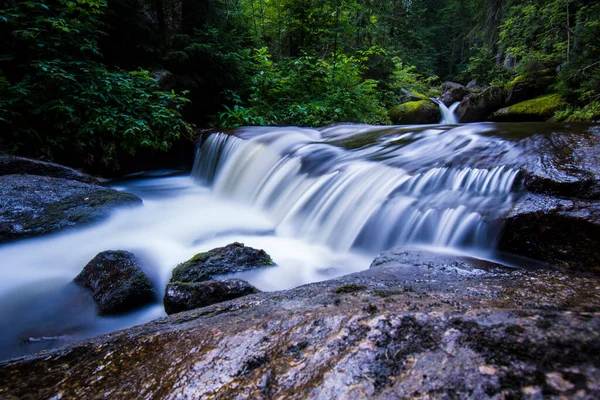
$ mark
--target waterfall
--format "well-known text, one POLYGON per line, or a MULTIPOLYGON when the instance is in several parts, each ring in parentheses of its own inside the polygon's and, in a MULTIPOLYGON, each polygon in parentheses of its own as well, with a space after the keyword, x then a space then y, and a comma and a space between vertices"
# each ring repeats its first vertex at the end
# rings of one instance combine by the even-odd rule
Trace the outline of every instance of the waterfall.
POLYGON ((348 148, 344 144, 355 143, 356 136, 375 134, 379 128, 360 127, 354 130, 358 134, 353 136, 351 125, 322 131, 319 135, 315 130, 296 128, 276 129, 256 128, 239 136, 213 133, 198 151, 193 176, 201 183, 208 183, 217 196, 257 207, 273 218, 278 235, 302 237, 314 242, 323 243, 337 250, 347 250, 358 247, 374 253, 398 245, 421 244, 452 248, 493 249, 498 229, 495 219, 510 208, 515 195, 513 188, 519 170, 508 165, 473 166, 466 162, 483 159, 484 155, 509 145, 499 139, 487 138, 478 134, 486 128, 460 126, 450 129, 430 129, 412 132, 404 130, 387 131, 360 148, 348 148), (340 132, 347 136, 340 139, 340 132))
POLYGON ((439 124, 457 124, 458 121, 454 112, 460 103, 458 102, 453 103, 449 109, 441 100, 434 98, 430 99, 435 102, 439 107, 442 114, 442 118, 439 124))

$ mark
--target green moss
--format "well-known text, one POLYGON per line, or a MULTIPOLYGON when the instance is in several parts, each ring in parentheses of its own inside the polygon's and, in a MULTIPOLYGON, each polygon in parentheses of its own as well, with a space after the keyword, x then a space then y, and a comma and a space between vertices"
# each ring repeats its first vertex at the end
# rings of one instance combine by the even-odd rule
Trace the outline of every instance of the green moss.
POLYGON ((422 124, 437 123, 441 117, 441 114, 437 105, 428 99, 429 100, 423 100, 407 102, 395 107, 390 111, 389 116, 392 122, 396 124, 422 124))
POLYGON ((362 285, 354 284, 345 284, 336 288, 335 293, 340 294, 354 293, 357 292, 362 291, 366 289, 366 286, 362 285))
POLYGON ((565 101, 557 94, 553 94, 544 96, 522 102, 509 107, 510 112, 524 114, 532 114, 545 115, 552 114, 566 105, 565 101))

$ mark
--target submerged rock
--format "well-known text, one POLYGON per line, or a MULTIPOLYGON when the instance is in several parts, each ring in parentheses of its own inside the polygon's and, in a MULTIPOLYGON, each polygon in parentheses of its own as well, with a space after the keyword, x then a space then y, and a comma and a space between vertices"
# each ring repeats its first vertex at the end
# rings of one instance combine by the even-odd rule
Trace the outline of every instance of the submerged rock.
POLYGON ((567 103, 557 94, 552 94, 521 102, 508 107, 503 108, 493 113, 490 119, 494 121, 503 122, 545 121, 549 119, 558 111, 566 107, 567 103))
POLYGON ((471 122, 484 121, 489 115, 504 105, 504 96, 502 87, 492 86, 479 93, 474 93, 464 98, 459 105, 455 112, 457 117, 460 122, 471 122))
POLYGON ((169 283, 166 288, 164 299, 164 306, 167 314, 171 314, 194 309, 233 299, 251 294, 257 293, 260 291, 244 280, 236 279, 228 279, 224 280, 212 280, 195 283, 185 283, 179 282, 169 283))
POLYGON ((99 315, 106 315, 124 313, 151 303, 156 299, 156 294, 149 279, 140 267, 134 255, 126 251, 107 251, 100 253, 89 262, 74 280, 76 284, 92 291, 94 300, 97 305, 97 311, 99 315))
POLYGON ((100 186, 66 179, 32 175, 2 175, 0 179, 0 231, 0 243, 13 240, 46 234, 67 228, 78 226, 97 221, 108 216, 115 206, 132 205, 139 205, 143 202, 136 196, 100 186))
POLYGON ((443 92, 439 99, 448 107, 452 104, 463 99, 469 92, 467 88, 457 83, 453 82, 446 82, 442 84, 442 88, 443 92))
POLYGON ((439 122, 442 116, 438 106, 433 102, 428 99, 426 100, 412 101, 401 104, 395 107, 389 112, 389 116, 392 123, 401 125, 406 124, 431 124, 439 122))
POLYGON ((529 194, 520 199, 514 206, 504 221, 504 229, 499 241, 500 250, 544 261, 569 270, 576 270, 600 275, 600 205, 600 201, 592 201, 558 198, 552 196, 529 194))
POLYGON ((380 399, 425 397, 446 398, 521 398, 533 393, 550 399, 558 396, 592 398, 600 397, 600 298, 597 291, 599 280, 553 271, 512 270, 455 256, 397 250, 383 255, 369 270, 328 281, 272 293, 260 293, 171 316, 147 324, 12 361, 0 363, 0 397, 11 398, 85 398, 118 393, 119 398, 291 398, 371 398, 380 399))
POLYGON ((212 279, 215 276, 247 271, 251 270, 275 265, 272 259, 264 250, 247 247, 242 243, 235 242, 224 247, 212 249, 207 252, 197 254, 189 260, 179 265, 174 269, 170 282, 180 282, 187 283, 200 282, 212 279))
POLYGON ((0 175, 9 175, 24 174, 45 176, 65 179, 78 181, 86 183, 99 185, 100 183, 96 178, 71 168, 54 163, 27 158, 8 155, 0 153, 0 175))

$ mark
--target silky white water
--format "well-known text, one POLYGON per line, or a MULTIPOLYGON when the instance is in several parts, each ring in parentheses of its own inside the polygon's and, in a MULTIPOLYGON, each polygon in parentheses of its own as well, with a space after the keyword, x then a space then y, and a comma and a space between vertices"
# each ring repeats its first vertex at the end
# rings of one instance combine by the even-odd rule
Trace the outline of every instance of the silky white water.
POLYGON ((198 151, 192 175, 127 181, 113 184, 116 189, 129 191, 143 198, 144 206, 116 210, 111 218, 93 226, 0 246, 0 328, 4 332, 0 342, 0 359, 138 324, 165 315, 160 300, 174 267, 198 253, 236 241, 266 250, 278 266, 237 275, 263 290, 285 289, 366 269, 377 253, 393 246, 420 245, 492 257, 499 226, 498 220, 514 202, 518 168, 497 156, 511 154, 513 143, 486 133, 494 130, 491 124, 472 124, 455 126, 377 127, 361 125, 342 125, 320 130, 297 128, 251 128, 239 130, 235 135, 214 134, 205 139, 198 151), (156 305, 119 317, 101 318, 95 316, 93 305, 68 284, 97 253, 106 250, 128 250, 136 255, 157 289, 159 300, 156 305))

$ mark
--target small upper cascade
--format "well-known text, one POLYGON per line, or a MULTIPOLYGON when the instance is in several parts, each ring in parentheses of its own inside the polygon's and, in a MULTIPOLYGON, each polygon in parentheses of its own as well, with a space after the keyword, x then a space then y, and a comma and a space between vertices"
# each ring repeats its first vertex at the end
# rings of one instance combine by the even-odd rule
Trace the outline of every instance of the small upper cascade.
POLYGON ((458 124, 458 121, 454 112, 460 103, 456 102, 448 108, 442 101, 436 98, 431 98, 431 100, 435 102, 439 107, 442 114, 442 118, 439 124, 458 124))
POLYGON ((513 187, 519 175, 518 168, 486 159, 511 144, 507 141, 483 135, 488 126, 461 126, 430 128, 412 132, 360 126, 355 137, 345 130, 336 129, 339 134, 324 132, 319 135, 313 130, 297 128, 245 128, 240 135, 212 134, 198 151, 192 175, 202 184, 210 186, 217 196, 257 207, 272 219, 278 235, 300 237, 344 251, 355 247, 374 253, 399 245, 422 244, 450 248, 492 250, 499 228, 495 221, 512 206, 516 193, 513 187))

